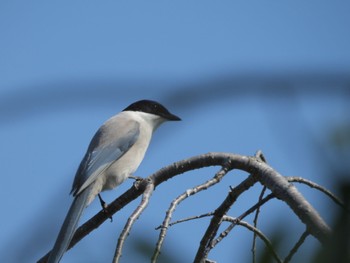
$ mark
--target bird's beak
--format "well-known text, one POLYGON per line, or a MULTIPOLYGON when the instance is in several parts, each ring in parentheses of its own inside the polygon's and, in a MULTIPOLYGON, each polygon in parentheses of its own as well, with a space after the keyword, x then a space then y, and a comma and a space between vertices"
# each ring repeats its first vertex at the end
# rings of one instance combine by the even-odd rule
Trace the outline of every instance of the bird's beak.
POLYGON ((179 121, 182 119, 177 116, 173 114, 169 113, 166 117, 167 120, 174 121, 179 121))

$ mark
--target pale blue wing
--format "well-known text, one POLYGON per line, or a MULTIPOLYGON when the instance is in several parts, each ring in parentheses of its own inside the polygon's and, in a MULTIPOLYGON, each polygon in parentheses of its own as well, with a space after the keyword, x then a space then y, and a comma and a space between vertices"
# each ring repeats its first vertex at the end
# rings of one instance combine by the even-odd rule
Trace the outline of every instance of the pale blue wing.
POLYGON ((115 124, 117 123, 108 124, 108 123, 99 129, 93 138, 89 146, 88 150, 81 163, 74 179, 72 191, 73 195, 77 195, 92 183, 102 173, 112 164, 127 152, 133 145, 136 141, 139 135, 139 123, 134 121, 128 121, 122 126, 115 124))

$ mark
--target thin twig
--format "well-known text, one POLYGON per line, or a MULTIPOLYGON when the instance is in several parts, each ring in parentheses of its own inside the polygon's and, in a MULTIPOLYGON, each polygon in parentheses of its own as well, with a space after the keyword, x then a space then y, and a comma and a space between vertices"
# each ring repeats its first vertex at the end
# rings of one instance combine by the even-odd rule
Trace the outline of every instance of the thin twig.
POLYGON ((189 221, 198 219, 206 217, 213 216, 214 214, 214 212, 210 212, 203 214, 199 215, 186 218, 182 219, 169 223, 169 227, 174 225, 177 224, 189 221))
POLYGON ((209 180, 204 183, 190 189, 189 189, 185 192, 172 201, 170 206, 166 212, 166 215, 160 228, 161 228, 155 250, 153 254, 151 262, 156 262, 160 254, 161 248, 164 242, 170 222, 172 216, 177 206, 183 201, 189 197, 201 191, 205 190, 214 185, 220 182, 222 178, 226 175, 229 170, 224 166, 217 172, 213 178, 209 180))
MULTIPOLYGON (((264 198, 257 203, 238 217, 237 218, 237 219, 242 220, 243 219, 251 213, 255 211, 256 209, 264 204, 271 199, 275 197, 274 196, 273 194, 270 194, 264 198)), ((182 219, 169 223, 169 227, 174 225, 177 224, 185 222, 202 218, 212 216, 214 215, 214 212, 209 212, 204 214, 203 214, 186 218, 182 219)), ((157 229, 161 228, 161 226, 159 226, 155 229, 157 229)))
POLYGON ((302 244, 303 244, 305 240, 309 235, 308 231, 305 231, 300 237, 296 244, 294 246, 289 253, 283 262, 286 263, 288 263, 292 258, 298 250, 302 244))
MULTIPOLYGON (((255 231, 253 235, 252 250, 253 263, 257 262, 256 261, 256 241, 257 235, 255 231)), ((257 228, 257 224, 261 206, 258 206, 255 212, 255 214, 253 222, 255 228, 257 228)), ((264 186, 259 196, 258 202, 260 202, 263 198, 264 195, 267 188, 264 186)))
MULTIPOLYGON (((261 206, 270 200, 275 197, 274 194, 271 193, 247 210, 238 217, 236 218, 239 220, 241 220, 248 216, 248 215, 252 213, 261 206)), ((216 239, 212 241, 211 246, 214 247, 226 237, 232 229, 236 226, 236 222, 232 222, 224 231, 220 233, 220 235, 216 239)))
POLYGON ((287 180, 290 182, 294 182, 301 183, 307 185, 312 188, 314 188, 322 192, 328 196, 330 198, 337 204, 344 209, 349 212, 349 208, 347 208, 341 200, 328 190, 324 187, 321 186, 314 182, 301 177, 287 177, 287 180))
POLYGON ((269 250, 278 263, 282 263, 283 262, 279 257, 275 251, 272 244, 268 238, 257 228, 244 221, 239 220, 239 219, 227 216, 224 216, 223 219, 224 221, 228 221, 237 225, 243 226, 244 227, 251 231, 259 237, 260 237, 263 242, 264 242, 266 246, 269 250))
MULTIPOLYGON (((219 238, 212 242, 212 246, 214 247, 215 246, 232 230, 234 226, 238 225, 244 225, 242 224, 246 223, 241 220, 244 218, 255 211, 264 204, 273 198, 275 196, 271 193, 264 198, 259 200, 257 203, 234 220, 224 220, 230 217, 224 215, 223 220, 231 222, 230 226, 225 231, 220 234, 219 238), (244 222, 242 223, 240 224, 240 222, 244 222)), ((203 214, 178 220, 171 223, 169 223, 169 227, 176 224, 185 222, 206 217, 208 217, 214 215, 214 212, 210 212, 203 214)), ((257 235, 258 235, 254 230, 253 232, 257 235)), ((160 228, 161 226, 157 227, 160 228)))
POLYGON ((230 191, 225 199, 221 204, 216 210, 207 229, 200 242, 200 245, 197 251, 194 261, 198 263, 206 259, 208 254, 212 247, 211 243, 215 236, 220 226, 223 217, 227 212, 240 195, 247 190, 256 183, 256 179, 251 175, 247 178, 237 186, 230 191))
MULTIPOLYGON (((256 241, 257 235, 254 231, 253 237, 252 248, 252 253, 253 263, 257 262, 256 261, 256 241)), ((260 206, 258 206, 255 212, 255 214, 253 222, 255 228, 257 228, 257 224, 260 211, 260 206)), ((261 150, 258 150, 255 155, 255 157, 266 163, 267 163, 266 159, 261 150)), ((262 200, 266 190, 267 189, 266 186, 264 186, 259 196, 258 202, 262 202, 260 201, 262 200)))
POLYGON ((150 200, 152 194, 154 190, 154 185, 152 181, 148 179, 148 183, 143 194, 142 200, 141 201, 139 205, 134 211, 128 219, 128 220, 124 228, 119 237, 114 256, 113 261, 113 263, 118 263, 122 254, 122 249, 127 236, 129 235, 131 228, 135 222, 147 206, 150 200))

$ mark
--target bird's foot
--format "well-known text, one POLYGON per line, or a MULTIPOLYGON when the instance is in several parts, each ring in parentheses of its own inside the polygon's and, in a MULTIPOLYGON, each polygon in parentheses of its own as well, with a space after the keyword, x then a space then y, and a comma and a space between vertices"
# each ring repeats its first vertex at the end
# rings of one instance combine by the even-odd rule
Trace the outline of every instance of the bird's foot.
POLYGON ((127 177, 130 179, 131 179, 135 180, 134 184, 133 184, 136 189, 138 189, 140 182, 143 182, 141 181, 145 179, 144 178, 137 176, 131 175, 127 177))
POLYGON ((103 212, 106 214, 111 221, 112 223, 113 219, 112 216, 109 211, 108 209, 108 205, 106 203, 102 198, 100 194, 98 194, 98 196, 100 203, 102 207, 103 212))
POLYGON ((127 177, 130 179, 134 179, 132 180, 140 181, 144 179, 144 178, 137 176, 131 175, 127 177))

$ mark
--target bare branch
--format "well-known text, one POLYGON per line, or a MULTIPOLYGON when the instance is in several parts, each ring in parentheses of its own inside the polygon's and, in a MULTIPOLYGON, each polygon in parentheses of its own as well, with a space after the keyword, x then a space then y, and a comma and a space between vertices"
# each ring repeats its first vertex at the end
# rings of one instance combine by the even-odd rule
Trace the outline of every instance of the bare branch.
POLYGON ((252 168, 246 169, 257 177, 260 182, 268 188, 274 193, 276 197, 286 202, 289 206, 299 218, 307 227, 308 231, 314 236, 322 243, 325 243, 331 232, 330 228, 328 226, 313 207, 305 199, 293 184, 289 183, 286 178, 282 176, 272 168, 265 163, 257 162, 251 162, 249 166, 252 168))
MULTIPOLYGON (((238 220, 242 220, 243 219, 247 216, 252 213, 261 206, 270 200, 275 197, 274 194, 271 193, 247 210, 238 217, 237 218, 238 220)), ((219 237, 211 242, 211 246, 214 247, 226 237, 233 228, 237 225, 236 222, 232 222, 222 233, 220 233, 219 237)))
POLYGON ((185 192, 172 201, 172 202, 169 208, 166 212, 166 215, 163 222, 161 226, 161 230, 159 236, 154 253, 152 257, 152 262, 156 262, 159 256, 162 245, 165 239, 171 218, 176 208, 182 201, 195 194, 201 191, 205 190, 214 185, 220 182, 222 178, 226 175, 228 171, 227 167, 222 167, 215 175, 212 179, 209 180, 204 183, 197 186, 191 189, 189 189, 185 192))
POLYGON ((118 243, 115 252, 113 260, 114 263, 120 262, 119 261, 122 254, 122 249, 126 238, 129 234, 132 226, 147 206, 149 202, 154 189, 154 185, 152 181, 148 178, 148 183, 145 188, 141 202, 139 205, 128 219, 128 220, 118 240, 118 243))
POLYGON ((302 245, 309 234, 306 230, 300 237, 296 244, 295 245, 291 250, 287 256, 284 261, 284 263, 288 263, 292 258, 300 247, 302 245))
MULTIPOLYGON (((262 199, 259 198, 259 200, 256 204, 246 211, 243 214, 236 218, 234 218, 226 216, 223 217, 223 221, 227 221, 231 222, 230 226, 224 231, 220 234, 218 238, 211 243, 211 246, 214 247, 225 237, 226 237, 231 230, 237 225, 241 225, 246 226, 243 224, 249 224, 241 220, 250 214, 255 211, 264 204, 273 198, 274 198, 274 194, 269 194, 269 195, 262 199)), ((178 220, 169 224, 169 226, 184 222, 214 215, 214 212, 209 212, 204 214, 196 216, 190 217, 184 219, 178 220)), ((257 232, 251 229, 254 234, 258 236, 257 232)), ((259 231, 256 227, 252 227, 258 230, 256 231, 259 231)), ((272 249, 272 246, 268 247, 272 249)), ((268 241, 267 237, 266 240, 268 241)))
MULTIPOLYGON (((253 239, 252 248, 253 263, 257 262, 256 261, 256 241, 257 235, 254 231, 253 239)), ((257 228, 257 224, 260 211, 260 206, 258 206, 255 212, 254 221, 253 219, 254 227, 257 228)), ((267 163, 266 159, 261 150, 260 150, 256 152, 255 156, 265 163, 267 163)), ((267 189, 266 186, 264 186, 260 194, 258 201, 259 203, 262 200, 266 190, 267 189)))
MULTIPOLYGON (((282 176, 259 158, 226 153, 208 153, 183 160, 170 165, 161 169, 148 178, 154 182, 155 187, 175 176, 184 173, 188 171, 211 166, 227 166, 228 170, 235 169, 239 169, 251 174, 246 181, 242 182, 247 184, 247 189, 253 184, 258 181, 271 190, 276 197, 287 203, 294 212, 306 226, 311 235, 315 236, 320 242, 324 243, 331 231, 323 220, 315 210, 303 197, 292 184, 288 182, 286 178, 282 176)), ((101 211, 81 226, 77 230, 70 244, 69 248, 73 247, 80 240, 102 224, 109 217, 106 213, 101 211)), ((114 214, 143 193, 147 184, 141 184, 139 188, 132 187, 108 206, 109 216, 114 214)), ((226 212, 218 210, 211 221, 220 224, 222 217, 226 212)), ((40 262, 47 262, 48 254, 39 261, 40 262)), ((213 239, 212 238, 202 237, 207 241, 213 239)), ((239 194, 229 198, 237 198, 239 194)), ((212 231, 208 228, 212 234, 217 232, 212 231)), ((201 246, 205 246, 204 242, 201 246)))
MULTIPOLYGON (((257 262, 256 261, 256 241, 257 235, 255 231, 253 237, 252 249, 253 263, 257 262)), ((262 206, 258 206, 255 212, 255 214, 253 222, 255 228, 257 228, 257 224, 258 218, 260 211, 260 207, 262 206)), ((264 195, 267 188, 264 186, 259 196, 258 202, 262 202, 260 201, 262 200, 264 195)))
MULTIPOLYGON (((232 167, 230 157, 225 155, 225 154, 221 156, 209 154, 201 155, 176 162, 159 170, 148 178, 154 182, 155 187, 164 182, 177 175, 184 173, 188 171, 211 166, 228 166, 230 170, 232 167)), ((104 222, 109 219, 108 215, 113 215, 142 194, 147 184, 141 183, 138 188, 132 187, 125 192, 111 203, 108 206, 108 214, 102 211, 101 211, 94 216, 77 229, 69 246, 68 250, 71 248, 82 239, 100 226, 104 222)), ((50 251, 38 261, 38 263, 45 263, 48 259, 50 251)))
POLYGON ((234 202, 236 201, 240 194, 247 190, 256 183, 256 179, 252 176, 250 176, 242 182, 237 186, 232 189, 231 190, 225 199, 222 203, 216 210, 206 231, 200 242, 200 245, 197 251, 194 261, 199 263, 206 259, 208 254, 212 247, 210 244, 214 238, 220 226, 223 217, 228 211, 234 202))
POLYGON ((175 221, 171 223, 169 223, 169 226, 173 226, 173 225, 189 221, 202 218, 212 216, 214 215, 214 212, 210 212, 203 214, 199 215, 186 218, 175 221))
POLYGON ((269 250, 277 262, 281 263, 283 262, 278 256, 274 249, 272 244, 266 236, 257 228, 244 221, 239 220, 239 219, 227 216, 224 216, 223 219, 224 221, 228 221, 234 223, 234 224, 242 226, 253 232, 256 235, 261 238, 261 239, 269 250))
POLYGON ((325 188, 319 185, 314 182, 301 177, 287 177, 287 180, 290 182, 295 182, 305 184, 322 192, 332 199, 334 202, 344 209, 348 211, 349 211, 348 209, 341 200, 325 188))

